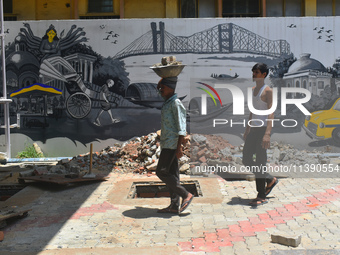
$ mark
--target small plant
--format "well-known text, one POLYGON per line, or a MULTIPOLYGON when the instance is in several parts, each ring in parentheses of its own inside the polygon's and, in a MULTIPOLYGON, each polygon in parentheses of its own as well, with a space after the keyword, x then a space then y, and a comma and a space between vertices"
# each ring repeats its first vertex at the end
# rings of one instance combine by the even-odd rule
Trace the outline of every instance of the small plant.
POLYGON ((17 156, 15 157, 20 158, 39 158, 43 157, 43 155, 42 153, 38 153, 33 145, 26 145, 24 151, 18 152, 17 156))

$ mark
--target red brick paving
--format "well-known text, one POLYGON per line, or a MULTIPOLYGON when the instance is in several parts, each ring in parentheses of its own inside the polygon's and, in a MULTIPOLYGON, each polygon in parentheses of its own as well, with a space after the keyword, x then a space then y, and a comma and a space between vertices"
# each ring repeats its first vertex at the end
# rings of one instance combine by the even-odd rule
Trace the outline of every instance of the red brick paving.
POLYGON ((118 208, 109 203, 105 201, 104 203, 100 204, 93 204, 92 206, 88 207, 83 207, 77 210, 70 218, 71 219, 78 219, 83 216, 90 216, 96 213, 105 212, 108 210, 117 210, 118 208))
POLYGON ((178 242, 181 251, 192 251, 197 252, 201 251, 206 252, 220 252, 220 247, 227 246, 233 246, 233 242, 243 242, 245 241, 244 237, 251 236, 256 236, 256 232, 262 232, 267 231, 268 228, 275 228, 279 224, 284 224, 298 216, 310 212, 318 207, 336 200, 340 199, 340 186, 338 186, 334 189, 328 189, 323 192, 320 192, 301 200, 297 202, 293 202, 271 210, 269 210, 265 213, 260 213, 255 217, 248 217, 248 220, 238 221, 238 224, 231 225, 224 229, 218 229, 214 232, 204 232, 204 237, 194 238, 190 241, 186 242, 178 242))

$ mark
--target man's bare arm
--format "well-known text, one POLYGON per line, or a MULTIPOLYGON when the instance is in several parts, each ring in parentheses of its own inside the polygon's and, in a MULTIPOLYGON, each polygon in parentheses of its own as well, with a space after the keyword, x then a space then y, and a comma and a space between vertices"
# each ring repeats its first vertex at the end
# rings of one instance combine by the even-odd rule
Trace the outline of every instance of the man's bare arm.
MULTIPOLYGON (((267 127, 262 141, 262 147, 266 149, 268 149, 270 146, 270 137, 273 124, 274 114, 273 112, 272 114, 268 115, 267 127)), ((268 109, 270 109, 272 106, 273 96, 273 92, 270 88, 266 90, 266 101, 268 109)))

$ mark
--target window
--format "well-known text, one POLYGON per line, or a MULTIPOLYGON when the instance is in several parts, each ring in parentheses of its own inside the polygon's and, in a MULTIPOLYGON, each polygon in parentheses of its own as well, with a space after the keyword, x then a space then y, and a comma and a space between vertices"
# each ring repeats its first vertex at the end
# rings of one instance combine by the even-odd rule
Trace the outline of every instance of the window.
POLYGON ((266 0, 266 16, 271 17, 276 17, 295 16, 301 16, 302 14, 302 1, 300 0, 266 0))
POLYGON ((222 12, 222 16, 225 17, 259 17, 260 15, 260 4, 259 0, 223 0, 222 12))
POLYGON ((283 0, 267 0, 266 3, 266 16, 271 17, 279 17, 283 16, 283 0))
POLYGON ((307 81, 305 79, 303 82, 303 88, 306 89, 307 89, 307 81))
POLYGON ((332 4, 333 0, 321 0, 323 1, 317 0, 317 16, 332 16, 333 13, 332 8, 333 10, 333 6, 332 4))
POLYGON ((216 17, 216 6, 215 1, 207 0, 199 0, 198 3, 199 4, 198 9, 198 16, 199 18, 212 17, 216 17))
POLYGON ((284 0, 284 16, 301 16, 302 14, 302 1, 300 0, 284 0))
POLYGON ((88 12, 91 13, 100 13, 107 12, 105 13, 112 12, 113 12, 113 0, 88 0, 88 12))
POLYGON ((4 21, 16 21, 17 19, 18 18, 14 15, 13 14, 13 1, 11 0, 3 0, 3 9, 4 17, 4 21))
POLYGON ((317 0, 317 16, 339 16, 340 14, 340 0, 317 0))
POLYGON ((4 21, 17 21, 17 16, 4 16, 4 21))
POLYGON ((6 13, 11 14, 13 13, 13 9, 12 0, 3 0, 3 12, 6 13))
POLYGON ((336 16, 340 16, 340 0, 335 0, 334 15, 336 16))
POLYGON ((318 81, 318 89, 324 89, 324 82, 322 81, 318 81))
POLYGON ((196 18, 201 17, 199 18, 211 17, 215 17, 216 15, 216 9, 215 1, 209 0, 181 0, 180 3, 180 17, 183 18, 196 18))
POLYGON ((197 12, 197 7, 198 5, 197 0, 181 0, 181 17, 184 18, 196 18, 198 13, 197 12))

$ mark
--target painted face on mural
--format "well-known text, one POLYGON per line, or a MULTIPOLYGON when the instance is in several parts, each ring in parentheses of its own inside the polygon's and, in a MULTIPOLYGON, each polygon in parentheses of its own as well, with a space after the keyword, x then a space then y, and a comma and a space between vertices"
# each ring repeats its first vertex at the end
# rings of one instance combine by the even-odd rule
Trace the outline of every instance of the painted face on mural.
POLYGON ((114 81, 111 79, 107 81, 108 88, 109 87, 115 86, 114 85, 114 81))
POLYGON ((55 36, 56 36, 56 32, 55 32, 52 30, 51 30, 47 33, 48 39, 48 40, 51 44, 52 43, 55 36))

